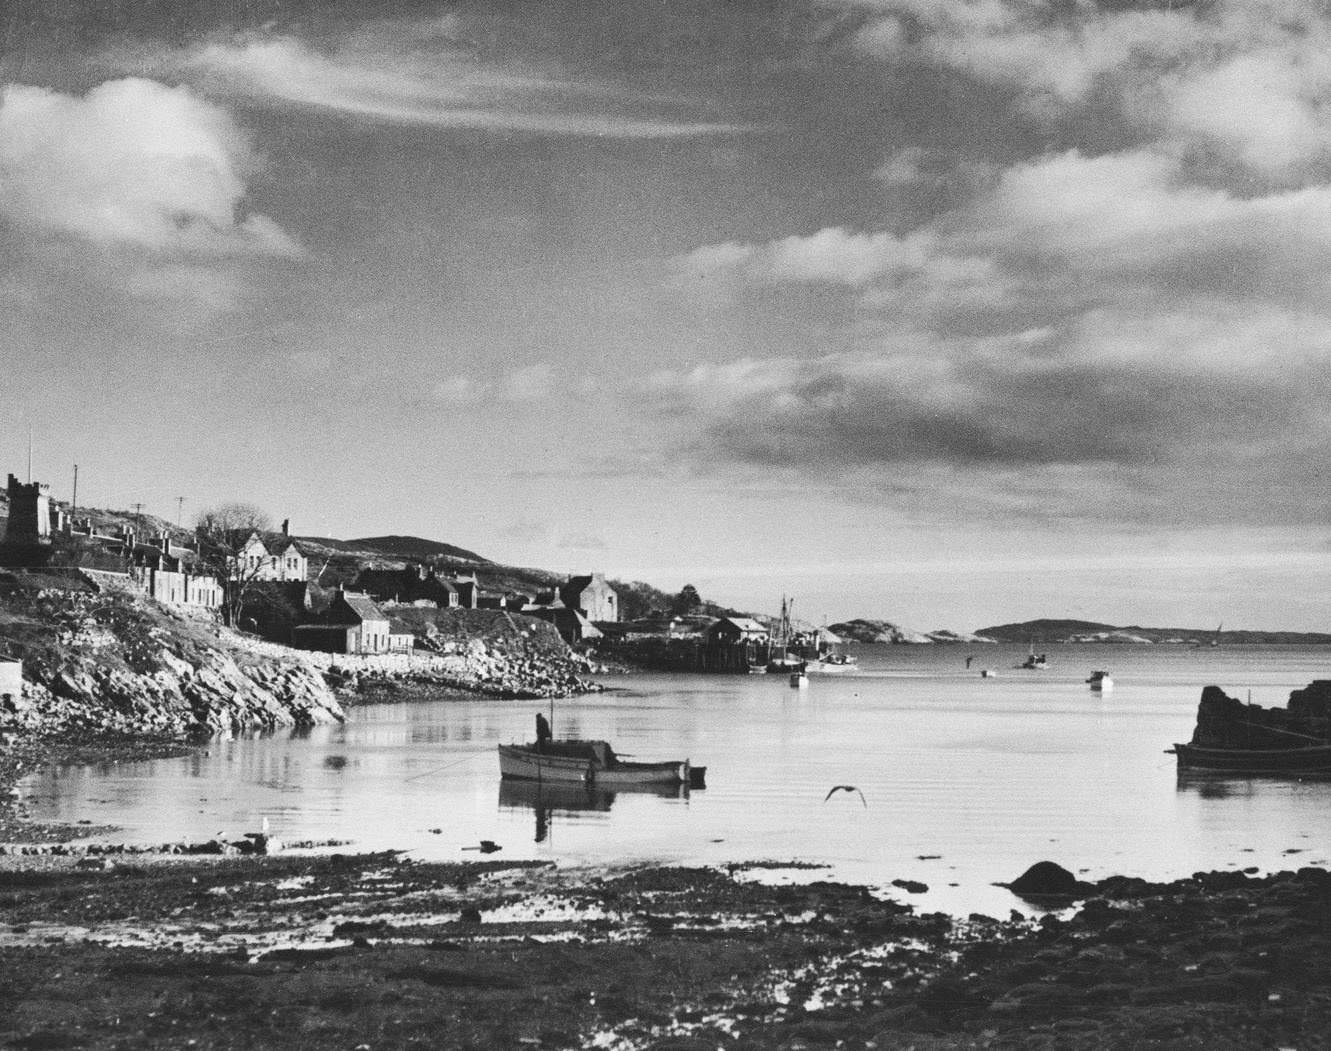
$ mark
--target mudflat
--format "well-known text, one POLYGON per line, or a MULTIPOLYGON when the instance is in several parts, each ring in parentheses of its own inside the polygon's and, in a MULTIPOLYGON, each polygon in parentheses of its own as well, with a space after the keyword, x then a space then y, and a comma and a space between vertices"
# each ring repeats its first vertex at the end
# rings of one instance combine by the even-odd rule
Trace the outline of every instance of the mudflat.
POLYGON ((393 855, 320 855, 153 861, 41 856, 0 873, 0 1042, 15 1048, 696 1048, 1196 1048, 1325 1047, 1331 1027, 1331 876, 1319 868, 1262 877, 1218 872, 1160 886, 1118 876, 1084 888, 1083 905, 1032 919, 924 915, 864 888, 834 884, 770 885, 759 878, 764 868, 568 870, 530 863, 421 864, 393 855))

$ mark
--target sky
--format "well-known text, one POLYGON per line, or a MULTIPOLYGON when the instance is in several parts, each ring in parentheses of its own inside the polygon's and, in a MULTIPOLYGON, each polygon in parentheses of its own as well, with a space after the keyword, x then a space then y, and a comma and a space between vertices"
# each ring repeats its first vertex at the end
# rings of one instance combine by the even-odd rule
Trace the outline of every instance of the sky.
POLYGON ((505 563, 683 587, 744 610, 775 613, 785 593, 806 620, 879 617, 922 631, 1053 617, 1165 626, 1327 631, 1331 586, 1331 368, 1331 12, 1314 2, 1065 0, 377 0, 15 0, 0 16, 0 468, 25 477, 31 430, 34 474, 67 500, 79 465, 79 502, 184 520, 221 501, 249 500, 304 535, 413 534, 456 544, 505 563))

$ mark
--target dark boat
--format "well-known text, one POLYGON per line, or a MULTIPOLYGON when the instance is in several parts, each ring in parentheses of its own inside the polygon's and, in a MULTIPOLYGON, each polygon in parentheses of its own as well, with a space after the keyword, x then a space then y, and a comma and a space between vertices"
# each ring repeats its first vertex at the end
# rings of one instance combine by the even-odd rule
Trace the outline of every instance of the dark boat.
POLYGON ((1283 776, 1304 777, 1331 776, 1331 681, 1321 679, 1291 693, 1286 708, 1265 708, 1228 696, 1214 684, 1203 689, 1192 739, 1166 750, 1177 756, 1179 772, 1224 774, 1234 776, 1283 776))
POLYGON ((1178 758, 1179 771, 1209 772, 1254 776, 1331 776, 1331 744, 1272 749, 1210 748, 1178 743, 1171 750, 1178 758))

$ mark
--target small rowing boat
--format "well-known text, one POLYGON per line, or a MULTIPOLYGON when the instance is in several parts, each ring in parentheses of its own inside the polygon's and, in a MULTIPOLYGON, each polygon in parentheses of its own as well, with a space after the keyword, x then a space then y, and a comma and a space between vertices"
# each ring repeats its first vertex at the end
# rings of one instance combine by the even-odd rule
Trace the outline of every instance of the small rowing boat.
POLYGON ((542 741, 534 744, 498 745, 501 777, 507 779, 592 785, 602 788, 658 784, 684 784, 700 787, 706 767, 693 767, 688 760, 656 762, 636 762, 619 758, 607 741, 567 739, 542 741))

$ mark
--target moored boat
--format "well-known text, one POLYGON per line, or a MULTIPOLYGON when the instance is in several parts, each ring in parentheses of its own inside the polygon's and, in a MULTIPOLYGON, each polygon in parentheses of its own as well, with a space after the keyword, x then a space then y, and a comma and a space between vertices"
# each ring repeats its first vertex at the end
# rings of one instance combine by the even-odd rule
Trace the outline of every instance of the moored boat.
POLYGON ((1171 750, 1178 758, 1179 770, 1233 774, 1251 776, 1331 776, 1331 744, 1272 749, 1210 748, 1178 743, 1171 750))
POLYGON ((1103 670, 1094 670, 1086 681, 1092 691, 1108 691, 1113 689, 1113 681, 1109 673, 1103 670))
POLYGON ((593 785, 603 788, 649 784, 698 784, 688 759, 659 762, 639 762, 620 759, 606 740, 548 740, 534 744, 498 745, 501 777, 510 779, 593 785))
POLYGON ((840 653, 826 653, 816 659, 808 660, 805 671, 810 674, 843 674, 857 671, 857 659, 853 656, 840 653))
POLYGON ((1203 689, 1192 739, 1166 750, 1177 756, 1179 773, 1211 773, 1235 776, 1287 776, 1300 777, 1331 776, 1331 681, 1319 680, 1291 692, 1285 708, 1264 708, 1229 696, 1213 684, 1203 689))

